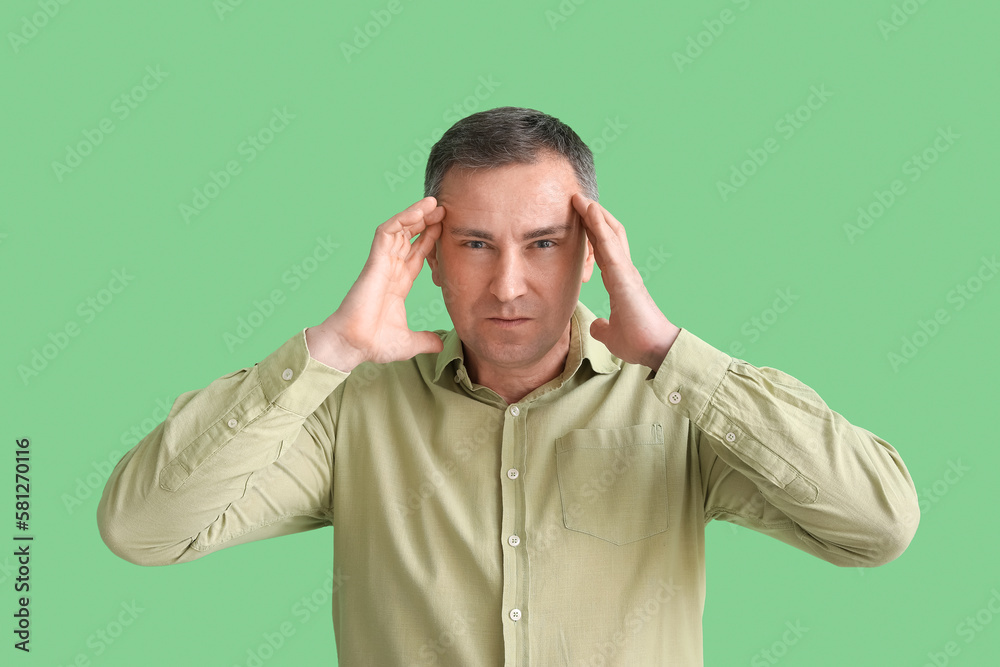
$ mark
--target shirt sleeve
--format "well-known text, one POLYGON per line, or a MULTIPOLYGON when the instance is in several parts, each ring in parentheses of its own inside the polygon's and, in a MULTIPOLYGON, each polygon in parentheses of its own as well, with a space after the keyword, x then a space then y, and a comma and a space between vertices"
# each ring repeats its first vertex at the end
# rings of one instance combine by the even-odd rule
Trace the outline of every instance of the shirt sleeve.
POLYGON ((898 557, 909 546, 920 519, 915 486, 898 452, 889 443, 831 410, 815 391, 788 374, 772 368, 754 366, 718 350, 683 328, 659 368, 646 379, 657 397, 671 409, 679 411, 694 425, 705 500, 705 522, 717 518, 756 530, 839 566, 868 567, 884 564, 898 557))
POLYGON ((173 404, 168 416, 118 462, 107 482, 97 509, 97 522, 103 540, 115 554, 137 565, 162 565, 193 560, 219 548, 322 527, 332 523, 332 486, 336 415, 344 381, 350 375, 311 358, 303 329, 261 362, 223 376, 202 389, 181 394, 173 404))

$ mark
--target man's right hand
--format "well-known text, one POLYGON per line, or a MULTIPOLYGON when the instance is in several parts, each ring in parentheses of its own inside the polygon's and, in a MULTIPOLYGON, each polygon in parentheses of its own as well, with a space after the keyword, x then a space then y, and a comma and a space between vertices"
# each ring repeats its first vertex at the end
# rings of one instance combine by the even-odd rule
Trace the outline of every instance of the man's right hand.
POLYGON ((321 324, 307 329, 305 333, 310 356, 331 367, 348 373, 365 360, 380 363, 408 359, 420 353, 442 351, 443 345, 437 334, 429 331, 414 332, 408 328, 404 302, 428 254, 434 251, 436 239, 440 238, 444 207, 438 206, 435 197, 427 197, 415 203, 377 227, 369 256, 359 276, 336 311, 321 324), (418 234, 419 238, 411 244, 411 239, 418 234))

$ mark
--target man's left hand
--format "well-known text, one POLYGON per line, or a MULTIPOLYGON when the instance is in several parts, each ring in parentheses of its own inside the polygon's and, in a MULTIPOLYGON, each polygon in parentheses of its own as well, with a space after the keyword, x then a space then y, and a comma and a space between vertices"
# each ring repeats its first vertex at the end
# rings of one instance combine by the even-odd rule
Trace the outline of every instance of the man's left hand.
POLYGON ((597 202, 577 193, 571 197, 572 204, 581 217, 588 238, 594 249, 596 263, 601 271, 602 279, 610 298, 610 314, 608 318, 598 318, 591 325, 591 335, 605 345, 612 354, 627 362, 645 365, 655 371, 659 368, 680 330, 667 319, 656 305, 645 286, 637 268, 632 263, 625 230, 621 223, 597 202))

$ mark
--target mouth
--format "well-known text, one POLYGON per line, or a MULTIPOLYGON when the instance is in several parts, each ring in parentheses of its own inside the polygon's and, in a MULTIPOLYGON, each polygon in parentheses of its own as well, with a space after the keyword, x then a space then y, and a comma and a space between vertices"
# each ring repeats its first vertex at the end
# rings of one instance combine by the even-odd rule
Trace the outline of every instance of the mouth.
POLYGON ((488 318, 490 322, 494 323, 498 326, 505 328, 515 327, 526 323, 530 321, 530 318, 488 318))

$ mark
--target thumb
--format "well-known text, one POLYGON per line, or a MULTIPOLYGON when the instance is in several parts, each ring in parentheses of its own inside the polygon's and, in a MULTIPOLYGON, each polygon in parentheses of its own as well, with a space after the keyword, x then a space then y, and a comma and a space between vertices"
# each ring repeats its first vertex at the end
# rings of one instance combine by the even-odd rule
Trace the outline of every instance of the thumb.
POLYGON ((438 335, 430 331, 421 331, 417 332, 411 332, 409 343, 414 356, 421 353, 435 353, 443 351, 443 341, 438 335))
POLYGON ((593 321, 590 328, 590 333, 592 337, 606 345, 610 337, 610 324, 607 318, 598 318, 593 321))

